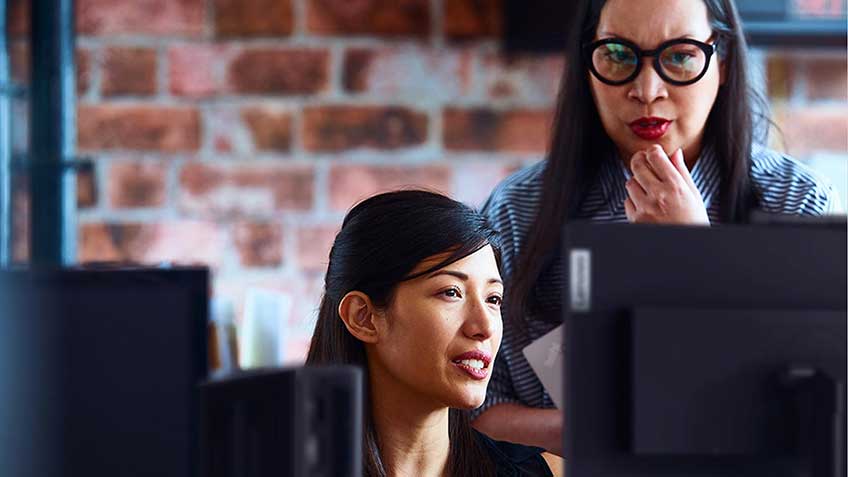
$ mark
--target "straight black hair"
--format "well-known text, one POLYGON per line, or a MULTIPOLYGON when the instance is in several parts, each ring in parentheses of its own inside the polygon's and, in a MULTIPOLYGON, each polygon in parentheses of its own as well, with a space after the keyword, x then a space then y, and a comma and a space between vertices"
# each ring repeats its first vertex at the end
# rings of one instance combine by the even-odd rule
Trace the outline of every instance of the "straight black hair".
MULTIPOLYGON (((533 296, 537 280, 557 254, 561 232, 565 223, 577 214, 587 187, 595 181, 601 163, 593 158, 606 157, 615 153, 614 145, 604 130, 589 87, 588 67, 581 53, 582 45, 594 39, 605 0, 582 0, 577 7, 566 45, 567 66, 562 77, 557 102, 553 130, 544 172, 542 196, 535 220, 526 237, 507 290, 506 315, 519 331, 525 331, 528 325, 527 316, 537 316, 545 320, 560 320, 559 310, 541 310, 533 296)), ((748 174, 756 119, 767 119, 767 106, 760 94, 750 87, 748 77, 747 46, 734 0, 703 0, 707 8, 709 21, 718 45, 718 54, 726 71, 725 83, 720 88, 704 129, 703 147, 711 150, 720 165, 721 177, 720 199, 722 220, 729 223, 745 222, 757 199, 748 174)))
MULTIPOLYGON (((359 365, 368 374, 365 345, 348 332, 338 313, 339 304, 346 293, 356 290, 366 294, 377 307, 389 305, 395 287, 400 283, 442 268, 491 244, 500 269, 500 251, 496 234, 482 215, 465 205, 439 194, 416 189, 379 194, 358 204, 347 215, 331 249, 324 290, 315 330, 306 361, 306 365, 347 364, 359 365), (444 260, 425 271, 411 275, 411 271, 423 260, 444 253, 450 253, 444 260)), ((467 412, 451 408, 449 412, 450 449, 448 469, 452 477, 489 477, 494 474, 494 465, 474 435, 467 412)), ((386 471, 381 458, 379 437, 376 433, 368 399, 366 399, 363 442, 364 477, 385 477, 386 471)))

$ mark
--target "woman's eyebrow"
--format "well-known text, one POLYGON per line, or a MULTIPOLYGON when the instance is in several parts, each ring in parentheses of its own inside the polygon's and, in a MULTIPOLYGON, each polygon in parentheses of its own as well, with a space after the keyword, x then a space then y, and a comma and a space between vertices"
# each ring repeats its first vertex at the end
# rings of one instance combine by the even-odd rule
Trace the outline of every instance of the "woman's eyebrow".
MULTIPOLYGON (((638 45, 638 42, 624 35, 620 35, 612 32, 602 30, 598 32, 598 39, 606 39, 610 38, 626 40, 627 41, 638 45)), ((662 43, 669 41, 677 40, 682 39, 697 39, 697 35, 687 33, 675 37, 666 39, 661 42, 662 43)))
MULTIPOLYGON (((468 281, 470 276, 462 272, 451 270, 443 270, 438 270, 428 275, 428 279, 441 275, 448 275, 453 276, 463 281, 468 281)), ((503 284, 502 280, 498 278, 491 278, 486 282, 491 283, 496 283, 503 284)))

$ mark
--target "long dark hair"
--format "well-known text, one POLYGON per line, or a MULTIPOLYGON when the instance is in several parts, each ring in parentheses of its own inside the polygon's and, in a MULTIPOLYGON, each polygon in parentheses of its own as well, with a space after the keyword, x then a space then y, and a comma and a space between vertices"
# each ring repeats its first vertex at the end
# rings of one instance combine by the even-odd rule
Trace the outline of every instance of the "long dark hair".
MULTIPOLYGON (((556 255, 563 224, 577 214, 587 187, 594 182, 601 163, 593 158, 606 157, 614 153, 614 145, 604 130, 589 87, 587 66, 581 53, 581 46, 594 38, 605 0, 585 0, 580 2, 570 30, 566 50, 567 65, 561 81, 551 141, 543 178, 543 190, 534 225, 529 230, 512 275, 509 279, 507 314, 520 330, 527 330, 527 315, 560 317, 558 313, 543 314, 532 296, 538 278, 556 255)), ((709 21, 718 43, 718 52, 726 70, 725 82, 720 88, 706 124, 703 143, 716 156, 721 172, 720 206, 722 220, 726 222, 744 222, 757 200, 749 180, 749 166, 756 120, 768 118, 765 100, 748 84, 747 47, 736 8, 732 0, 703 0, 708 10, 709 21)))
MULTIPOLYGON (((492 246, 500 269, 500 255, 496 233, 482 215, 461 203, 435 193, 415 190, 407 190, 380 194, 359 203, 348 213, 330 251, 329 263, 325 278, 325 287, 315 330, 305 364, 352 364, 361 366, 367 375, 367 362, 364 344, 347 331, 338 313, 340 301, 348 292, 356 290, 367 294, 376 307, 388 306, 396 285, 403 281, 430 273, 465 257, 488 245, 492 246), (411 271, 424 259, 450 251, 449 256, 426 271, 410 275, 411 271)), ((449 415, 450 449, 448 467, 451 476, 492 476, 495 468, 472 431, 467 412, 451 408, 449 415)), ((383 477, 387 474, 382 461, 370 406, 366 404, 364 424, 363 449, 364 477, 383 477)))

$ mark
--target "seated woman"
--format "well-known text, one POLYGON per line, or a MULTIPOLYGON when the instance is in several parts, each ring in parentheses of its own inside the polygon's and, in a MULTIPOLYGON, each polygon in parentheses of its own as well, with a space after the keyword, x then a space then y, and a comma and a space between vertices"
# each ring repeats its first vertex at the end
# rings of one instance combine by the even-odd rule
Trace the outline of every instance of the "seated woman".
POLYGON ((365 369, 367 387, 363 443, 364 476, 551 476, 539 449, 494 441, 471 429, 466 411, 483 404, 492 366, 501 341, 502 327, 500 308, 503 294, 496 234, 483 217, 465 205, 440 195, 423 191, 400 191, 377 195, 358 204, 347 215, 331 249, 323 298, 306 365, 355 364, 365 369))

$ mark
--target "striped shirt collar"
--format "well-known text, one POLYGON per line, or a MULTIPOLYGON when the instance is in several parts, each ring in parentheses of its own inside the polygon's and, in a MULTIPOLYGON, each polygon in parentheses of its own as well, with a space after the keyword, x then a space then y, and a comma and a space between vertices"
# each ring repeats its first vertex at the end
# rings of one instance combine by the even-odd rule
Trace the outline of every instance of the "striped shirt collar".
MULTIPOLYGON (((621 216, 625 214, 624 202, 628 195, 624 183, 631 177, 631 173, 617 154, 613 154, 602 164, 599 173, 600 185, 609 208, 610 214, 614 216, 621 216)), ((718 194, 721 180, 720 168, 715 156, 709 149, 705 149, 690 172, 694 182, 704 202, 705 208, 709 209, 718 194)))

